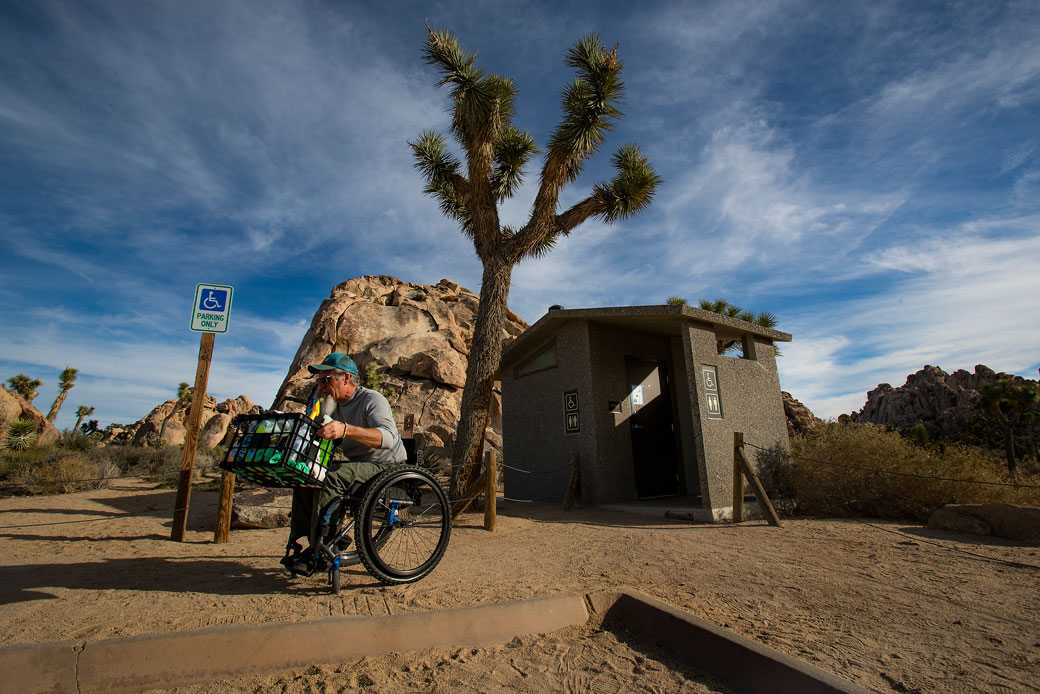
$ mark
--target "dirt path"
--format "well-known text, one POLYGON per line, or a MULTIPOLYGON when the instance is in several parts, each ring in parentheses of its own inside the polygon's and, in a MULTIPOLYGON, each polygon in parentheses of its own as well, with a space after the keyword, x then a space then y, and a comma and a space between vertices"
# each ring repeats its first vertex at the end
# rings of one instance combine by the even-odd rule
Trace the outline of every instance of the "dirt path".
MULTIPOLYGON (((0 499, 0 645, 59 640, 91 640, 239 623, 258 623, 347 614, 382 615, 489 603, 546 595, 631 587, 880 692, 1034 692, 1040 689, 1040 570, 1006 563, 1040 565, 1039 547, 996 540, 983 540, 897 523, 794 519, 778 530, 762 524, 700 525, 594 510, 564 513, 549 505, 502 503, 496 534, 483 531, 475 514, 455 528, 446 558, 432 575, 415 585, 384 588, 355 566, 344 571, 344 592, 334 597, 322 578, 290 580, 279 566, 286 530, 234 531, 229 545, 211 544, 217 494, 193 492, 187 543, 169 541, 174 492, 123 479, 110 489, 64 496, 0 499)), ((224 685, 223 691, 319 691, 357 685, 358 675, 411 691, 399 678, 408 659, 394 657, 288 676, 224 685), (294 689, 296 680, 314 685, 294 689)), ((474 691, 490 683, 479 678, 501 658, 520 660, 609 638, 600 634, 551 635, 522 655, 499 647, 426 655, 430 668, 453 657, 486 665, 456 668, 438 679, 438 691, 474 691)), ((578 676, 543 666, 546 689, 512 686, 506 674, 493 691, 553 691, 554 683, 578 676)), ((672 684, 660 683, 663 691, 712 691, 680 687, 694 681, 667 664, 659 667, 672 684)), ((617 648, 619 655, 602 666, 632 670, 644 656, 617 648)), ((583 657, 609 658, 610 644, 583 657)))

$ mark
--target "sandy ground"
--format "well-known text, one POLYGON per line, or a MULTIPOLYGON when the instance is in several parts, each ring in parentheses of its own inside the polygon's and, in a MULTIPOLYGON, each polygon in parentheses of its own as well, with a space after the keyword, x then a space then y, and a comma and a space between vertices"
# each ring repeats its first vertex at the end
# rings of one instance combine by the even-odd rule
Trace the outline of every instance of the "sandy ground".
MULTIPOLYGON (((287 530, 233 531, 230 544, 212 544, 217 493, 194 491, 186 543, 169 541, 174 492, 134 480, 119 480, 109 489, 63 496, 0 498, 0 645, 63 640, 92 640, 231 624, 272 622, 350 614, 380 615, 451 608, 563 593, 576 594, 631 587, 879 692, 1034 692, 1040 689, 1040 547, 1005 541, 974 538, 898 523, 790 518, 780 529, 756 521, 738 525, 702 525, 600 510, 562 512, 556 506, 500 502, 497 533, 482 530, 482 515, 467 515, 454 530, 447 554, 435 573, 413 585, 383 588, 357 566, 344 570, 344 592, 334 597, 322 576, 293 580, 278 566, 287 530)), ((502 645, 407 654, 179 690, 185 692, 333 692, 361 688, 368 691, 651 691, 684 692, 727 691, 724 684, 685 669, 652 647, 611 631, 577 628, 502 645)))

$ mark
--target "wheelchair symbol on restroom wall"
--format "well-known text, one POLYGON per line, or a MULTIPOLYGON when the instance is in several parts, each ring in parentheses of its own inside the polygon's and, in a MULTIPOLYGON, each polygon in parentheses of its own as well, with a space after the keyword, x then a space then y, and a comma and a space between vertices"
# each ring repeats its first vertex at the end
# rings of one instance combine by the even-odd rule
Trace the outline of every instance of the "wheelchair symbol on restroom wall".
POLYGON ((223 312, 226 305, 228 292, 226 290, 214 289, 204 289, 201 294, 198 309, 202 311, 223 312))
POLYGON ((707 390, 717 390, 717 387, 715 379, 715 373, 713 369, 709 369, 705 368, 704 371, 704 388, 707 390))

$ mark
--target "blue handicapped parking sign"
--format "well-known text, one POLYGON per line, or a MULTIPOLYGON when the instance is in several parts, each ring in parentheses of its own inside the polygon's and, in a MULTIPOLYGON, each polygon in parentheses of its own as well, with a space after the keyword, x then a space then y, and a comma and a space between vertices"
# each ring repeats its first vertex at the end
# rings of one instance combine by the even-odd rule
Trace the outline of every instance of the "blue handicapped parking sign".
POLYGON ((192 308, 191 330, 201 332, 226 332, 230 316, 230 311, 233 298, 233 287, 226 285, 216 285, 199 283, 196 287, 192 308))
POLYGON ((227 303, 228 292, 226 290, 207 288, 202 291, 199 302, 198 309, 202 311, 219 312, 223 312, 227 303))

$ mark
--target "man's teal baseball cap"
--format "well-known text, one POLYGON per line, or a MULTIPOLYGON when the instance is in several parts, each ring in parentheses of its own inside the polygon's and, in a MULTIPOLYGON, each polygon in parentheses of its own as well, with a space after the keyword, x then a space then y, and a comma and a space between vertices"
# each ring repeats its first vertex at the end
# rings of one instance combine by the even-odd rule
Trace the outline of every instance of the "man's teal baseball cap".
POLYGON ((354 375, 358 375, 358 369, 356 363, 348 355, 341 353, 330 353, 320 364, 314 365, 309 365, 308 369, 312 374, 316 374, 322 371, 326 371, 335 369, 348 372, 354 375))

